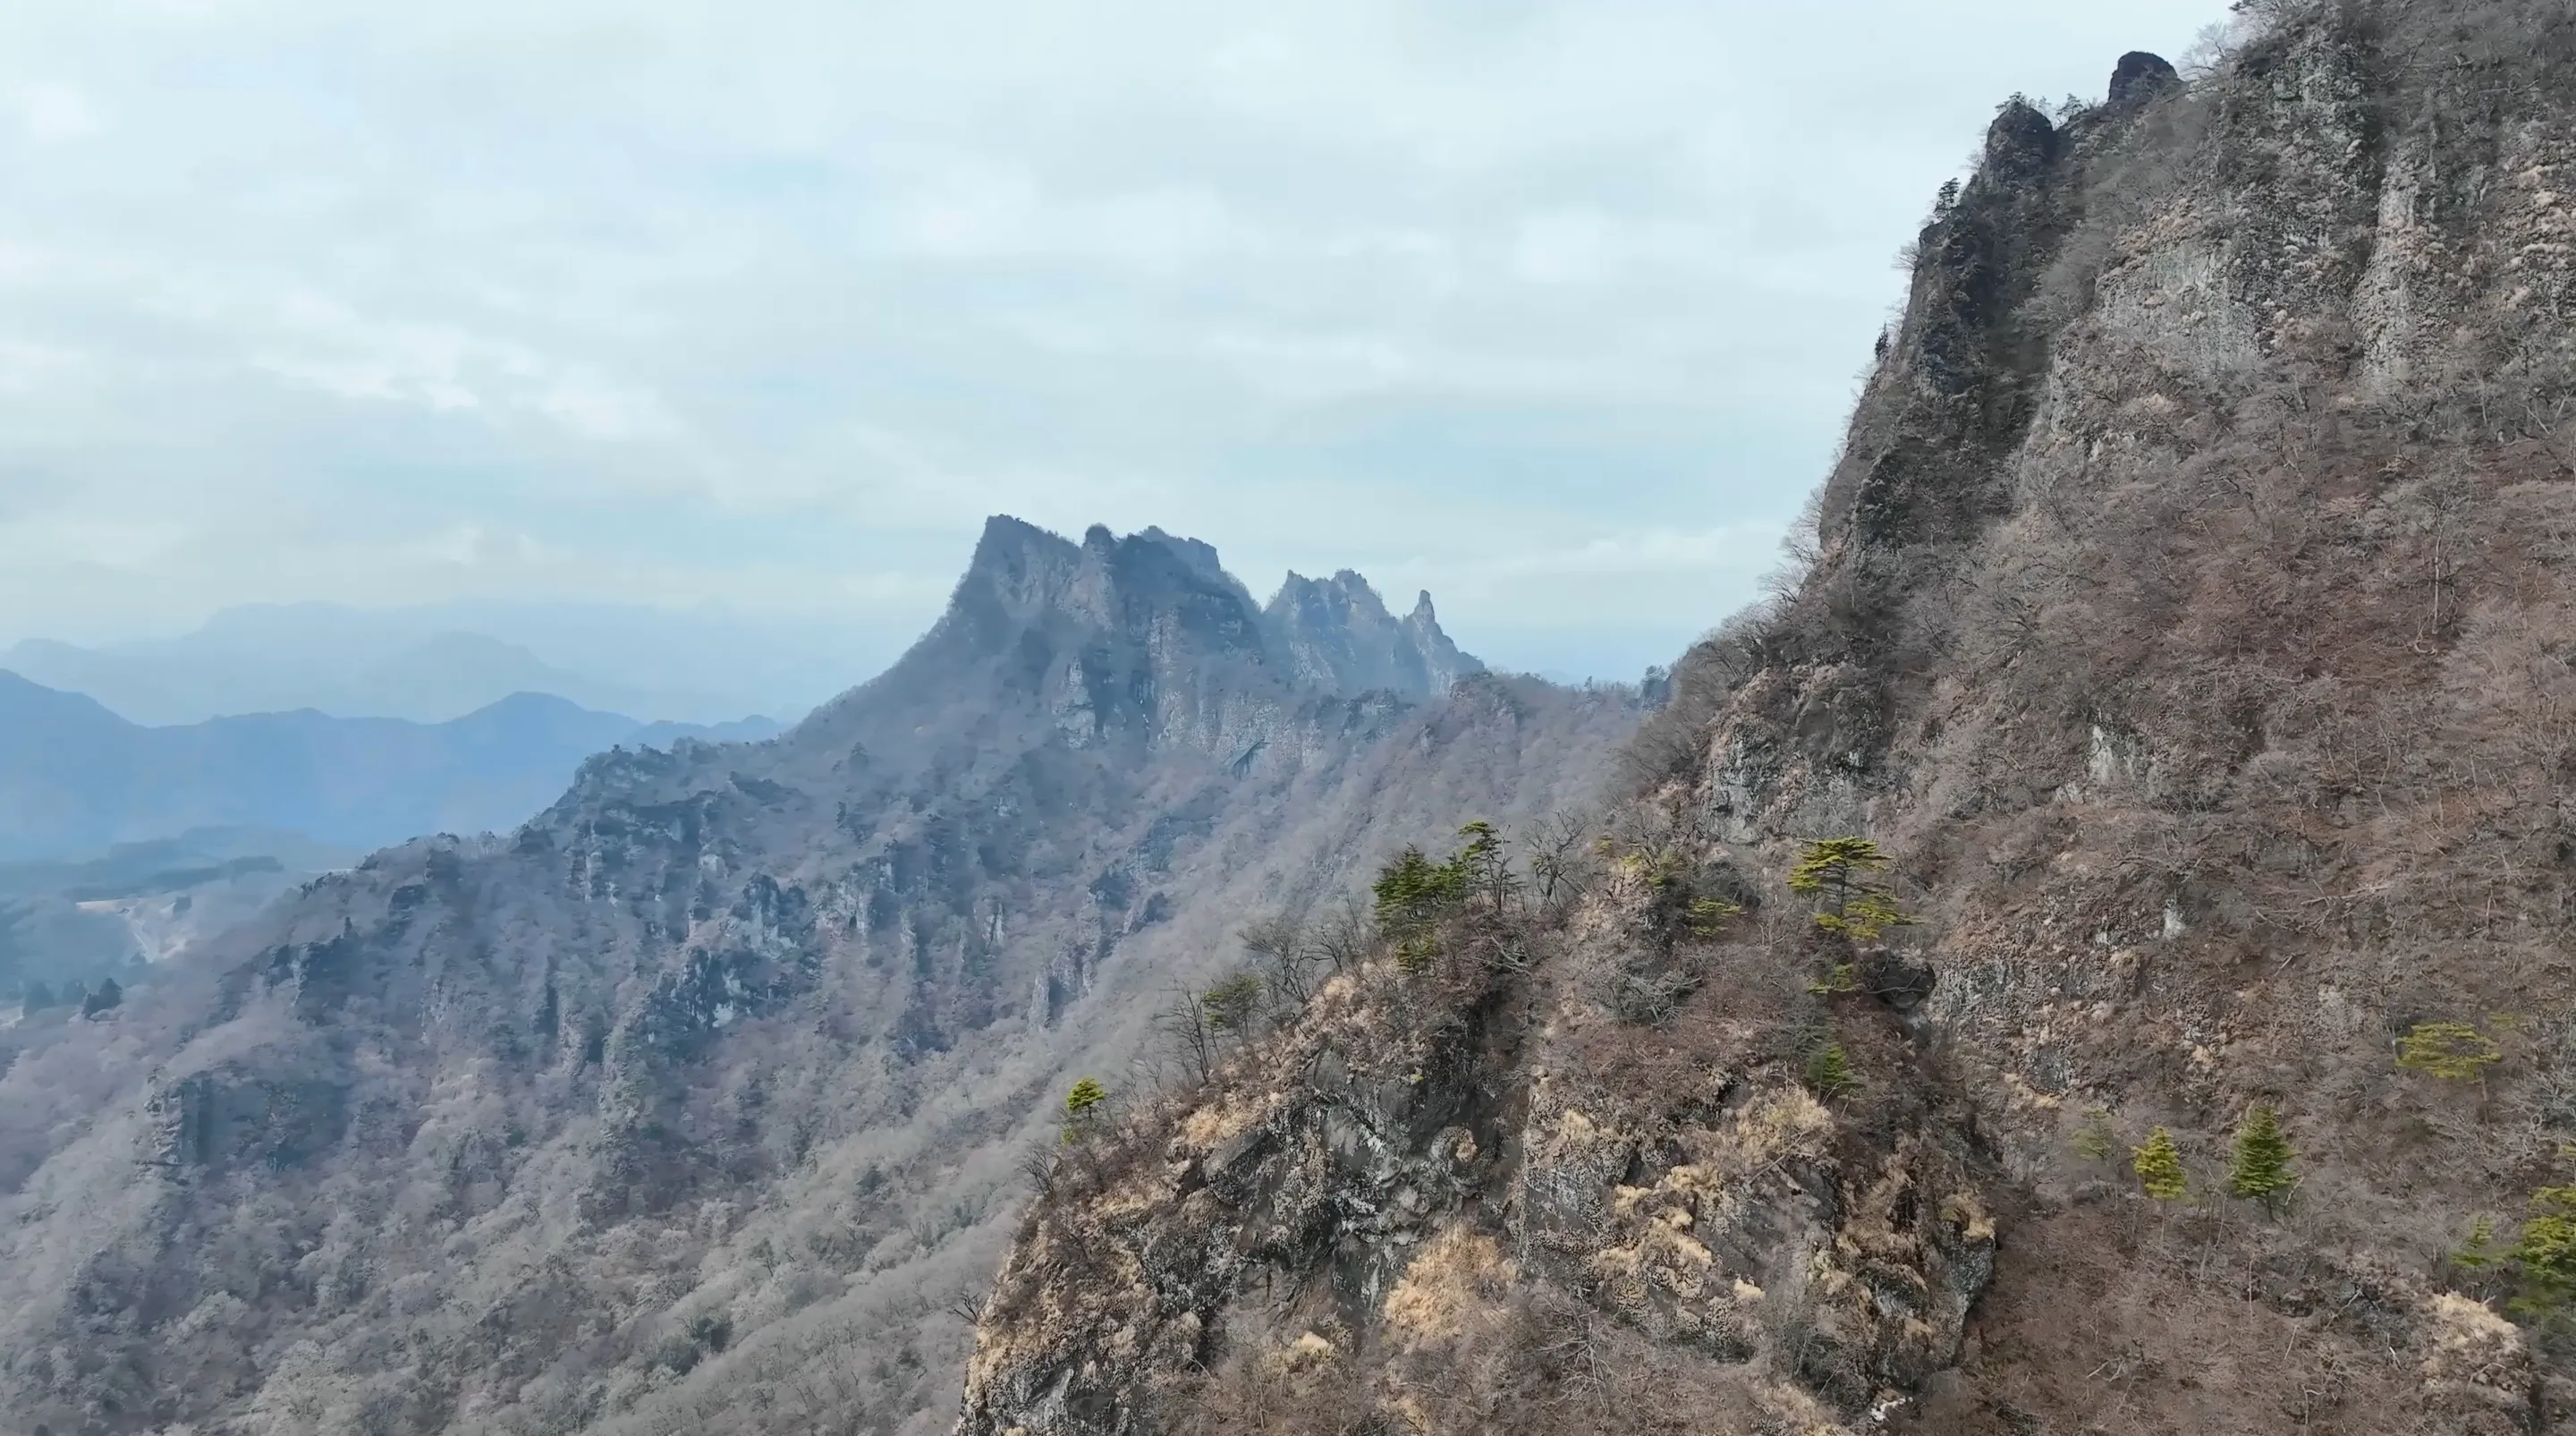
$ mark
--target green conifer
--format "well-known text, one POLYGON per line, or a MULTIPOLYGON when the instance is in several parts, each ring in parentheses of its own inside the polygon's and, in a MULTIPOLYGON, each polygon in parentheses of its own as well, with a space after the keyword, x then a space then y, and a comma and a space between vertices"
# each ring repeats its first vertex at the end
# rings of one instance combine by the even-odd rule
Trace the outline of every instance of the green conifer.
POLYGON ((2073 1138, 2073 1145, 2078 1155, 2090 1161, 2102 1161, 2108 1159, 2115 1148, 2116 1138, 2110 1119, 2111 1114, 2106 1107, 2095 1105, 2087 1109, 2084 1121, 2073 1138))
POLYGON ((1105 1086, 1092 1077, 1083 1076, 1074 1083, 1064 1099, 1066 1119, 1061 1129, 1061 1141, 1067 1145, 1079 1143, 1086 1139, 1102 1116, 1109 1094, 1105 1086))
POLYGON ((1888 865, 1889 859, 1873 840, 1848 836, 1808 842, 1787 879, 1792 891, 1820 903, 1814 920, 1820 929, 1860 942, 1875 941, 1888 927, 1913 924, 1885 887, 1870 881, 1870 875, 1888 865))
POLYGON ((2298 1180, 2288 1169, 2293 1153, 2280 1131, 2276 1109, 2265 1103, 2252 1104, 2238 1129, 2228 1188, 2234 1196, 2260 1201, 2268 1212, 2275 1214, 2298 1180))
POLYGON ((1832 1099, 1857 1086, 1857 1079, 1850 1068, 1846 1052, 1839 1043, 1827 1043, 1811 1055, 1806 1066, 1806 1082, 1819 1097, 1832 1099))
POLYGON ((1712 941, 1719 937, 1726 922, 1742 913, 1742 907, 1736 903, 1709 897, 1697 897, 1692 900, 1682 925, 1684 934, 1697 941, 1712 941))
POLYGON ((1257 975, 1249 972, 1239 972, 1221 981, 1204 993, 1201 999, 1208 1026, 1214 1031, 1247 1034, 1258 1018, 1265 988, 1257 975))
POLYGON ((1855 963, 1833 963, 1824 976, 1808 984, 1807 991, 1812 995, 1829 996, 1857 992, 1861 987, 1855 963))
POLYGON ((2417 1022, 2399 1042, 2397 1064, 2400 1068, 2421 1071, 2435 1077, 2455 1080, 2475 1078, 2483 1082, 2485 1068, 2501 1059, 2499 1044, 2467 1022, 2445 1020, 2417 1022))
POLYGON ((2531 1216, 2524 1225, 2511 1254, 2521 1279, 2522 1295, 2511 1304, 2514 1311, 2527 1317, 2558 1318, 2576 1298, 2576 1186, 2539 1188, 2530 1199, 2531 1216))
POLYGON ((2147 1195, 2158 1201, 2171 1201, 2183 1197, 2187 1191, 2187 1177, 2178 1151, 2168 1130, 2160 1126, 2152 1128, 2147 1143, 2133 1150, 2133 1167, 2147 1195))
POLYGON ((2477 1272, 2495 1264, 2501 1256, 2494 1248, 2494 1222, 2491 1216, 2482 1213, 2473 1219, 2464 1243, 2451 1257, 2452 1264, 2464 1271, 2477 1272))

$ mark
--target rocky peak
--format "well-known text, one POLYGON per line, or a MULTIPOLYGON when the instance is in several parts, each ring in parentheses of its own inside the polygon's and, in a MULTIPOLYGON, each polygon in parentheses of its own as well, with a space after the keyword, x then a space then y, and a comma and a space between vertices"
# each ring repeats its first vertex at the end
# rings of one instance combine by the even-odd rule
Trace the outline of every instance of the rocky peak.
POLYGON ((1089 527, 1079 544, 1010 516, 993 517, 939 624, 880 679, 850 696, 857 708, 953 706, 962 694, 989 683, 1004 692, 1036 690, 1056 726, 1079 743, 1127 740, 1200 746, 1233 743, 1260 712, 1276 711, 1293 698, 1267 662, 1257 608, 1241 585, 1223 572, 1212 546, 1153 530, 1121 537, 1102 524, 1089 527))
POLYGON ((2002 104, 1986 132, 1976 172, 1938 207, 1918 236, 1906 315, 1865 389, 1840 460, 1825 489, 1825 536, 1875 550, 1953 547, 2004 511, 2009 496, 1993 482, 1999 460, 2021 442, 2037 410, 2056 335, 2078 283, 2066 268, 2050 273, 2069 234, 2086 219, 2086 197, 2101 174, 2121 171, 2125 148, 2157 132, 2149 101, 2181 85, 2170 64, 2147 52, 2129 52, 2115 64, 2107 104, 2077 111, 2061 126, 2019 95, 2002 104), (2031 303, 2051 283, 2062 291, 2045 304, 2031 303), (1918 393, 1939 397, 1938 403, 1914 403, 1918 393))
POLYGON ((1164 545, 1202 576, 1241 593, 1249 604, 1249 594, 1233 576, 1225 571, 1216 548, 1202 540, 1172 535, 1157 527, 1148 527, 1135 536, 1140 539, 1164 545))
POLYGON ((2132 51, 2121 56, 2116 64, 2108 89, 2108 103, 2113 106, 2143 103, 2180 88, 2181 81, 2174 67, 2160 56, 2146 51, 2132 51))
POLYGON ((1322 582, 1293 575, 1266 612, 1225 568, 1214 546, 1153 527, 1126 536, 1093 524, 1078 543, 1007 515, 993 517, 942 621, 884 677, 846 700, 857 709, 947 707, 981 684, 1040 691, 1056 726, 1081 743, 1137 738, 1147 743, 1240 751, 1274 729, 1281 715, 1316 698, 1384 690, 1412 703, 1433 699, 1462 675, 1483 670, 1442 632, 1426 593, 1403 619, 1393 616, 1364 578, 1346 570, 1322 582))
POLYGON ((1384 689, 1418 701, 1440 695, 1462 676, 1483 671, 1484 665, 1460 651, 1439 626, 1427 591, 1420 594, 1414 610, 1402 619, 1394 618, 1372 586, 1360 574, 1344 569, 1328 579, 1309 579, 1292 571, 1263 613, 1264 623, 1283 668, 1302 683, 1347 694, 1384 689))
POLYGON ((1085 562, 1088 551, 1048 531, 1006 515, 994 515, 988 521, 952 598, 943 627, 962 623, 979 634, 990 622, 1024 622, 1050 611, 1079 613, 1100 621, 1107 615, 1095 565, 1085 562))
POLYGON ((2017 96, 2003 105, 1986 133, 1981 171, 1990 180, 2009 183, 2032 179, 2044 170, 2054 155, 2059 132, 2046 115, 2017 96))

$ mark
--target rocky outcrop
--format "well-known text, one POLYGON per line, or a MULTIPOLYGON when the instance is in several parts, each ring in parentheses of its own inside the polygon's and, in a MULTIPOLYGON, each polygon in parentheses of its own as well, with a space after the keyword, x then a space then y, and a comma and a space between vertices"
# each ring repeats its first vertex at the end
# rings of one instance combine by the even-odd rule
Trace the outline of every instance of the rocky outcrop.
MULTIPOLYGON (((1917 1391, 1958 1358, 1970 1310, 1993 1273, 1996 1230, 1981 1188, 1993 1176, 1963 1115, 1934 1098, 1877 998, 1804 1014, 1853 1027, 1852 1049, 1888 1062, 1866 1097, 1806 1085, 1775 993, 1728 991, 1704 979, 1763 965, 1757 931, 1659 945, 1657 913, 1674 907, 1670 880, 1636 857, 1613 864, 1567 923, 1509 899, 1460 915, 1433 955, 1398 949, 1339 977, 1275 1036, 1253 1044, 1208 1086, 1130 1113, 1116 1131, 1084 1134, 1023 1227, 980 1325, 959 1432, 1053 1436, 1219 1428, 1243 1388, 1286 1380, 1319 1410, 1373 1409, 1433 1430, 1460 1429, 1461 1341, 1493 1360, 1543 1369, 1567 1341, 1659 1351, 1662 1365, 1592 1382, 1595 1397, 1647 1400, 1650 1382, 1676 1382, 1728 1410, 1858 1420, 1917 1391), (1665 1018, 1641 1028, 1618 1016, 1604 989, 1647 961, 1697 976, 1665 1018)), ((1531 1429, 1591 1429, 1558 1389, 1515 1418, 1531 1429)), ((1738 880, 1714 868, 1689 881, 1713 893, 1738 880)))

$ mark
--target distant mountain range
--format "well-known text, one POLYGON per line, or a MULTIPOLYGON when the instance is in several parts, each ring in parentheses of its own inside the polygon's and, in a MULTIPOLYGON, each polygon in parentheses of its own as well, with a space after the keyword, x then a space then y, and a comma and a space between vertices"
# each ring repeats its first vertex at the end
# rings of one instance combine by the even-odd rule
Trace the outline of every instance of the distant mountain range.
POLYGON ((216 716, 309 709, 341 717, 396 717, 431 723, 453 718, 518 692, 553 693, 588 709, 649 711, 644 695, 548 665, 530 650, 484 635, 452 631, 423 637, 353 664, 351 651, 368 652, 366 645, 306 641, 264 642, 251 652, 203 639, 134 649, 93 649, 42 639, 26 640, 0 653, 0 666, 46 686, 91 696, 119 715, 141 724, 193 724, 216 716))
POLYGON ((91 697, 46 686, 0 669, 0 862, 87 857, 117 844, 166 838, 205 827, 277 829, 336 847, 372 848, 430 832, 472 833, 514 826, 557 797, 585 757, 615 746, 667 746, 681 738, 747 742, 773 736, 783 726, 764 717, 717 725, 647 723, 540 693, 517 693, 448 722, 426 724, 391 718, 341 718, 310 710, 258 713, 159 728, 130 722, 91 697))
POLYGON ((889 657, 860 630, 758 621, 720 614, 605 607, 450 606, 376 611, 305 602, 224 609, 192 632, 174 637, 92 647, 34 637, 0 650, 0 666, 42 685, 88 695, 127 720, 152 725, 190 724, 225 715, 312 709, 340 717, 394 717, 432 724, 460 717, 519 693, 547 693, 597 712, 710 723, 757 711, 792 717, 838 693, 852 673, 869 673, 889 657))

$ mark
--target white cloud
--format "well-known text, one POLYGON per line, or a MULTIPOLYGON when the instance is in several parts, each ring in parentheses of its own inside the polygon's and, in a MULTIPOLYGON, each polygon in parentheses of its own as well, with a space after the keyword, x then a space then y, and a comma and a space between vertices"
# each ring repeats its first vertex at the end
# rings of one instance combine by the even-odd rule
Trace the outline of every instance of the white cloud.
POLYGON ((85 91, 71 83, 41 82, 20 86, 7 96, 8 104, 25 136, 38 144, 53 144, 82 139, 99 133, 104 122, 85 91))
POLYGON ((185 524, 147 516, 120 518, 98 514, 51 509, 19 522, 0 525, 0 539, 45 554, 48 564, 101 569, 130 577, 160 565, 181 548, 191 536, 185 524))
POLYGON ((76 349, 0 335, 0 393, 24 393, 44 388, 77 376, 89 367, 89 356, 76 349))
POLYGON ((248 598, 729 600, 914 628, 931 617, 985 512, 1200 532, 1260 587, 1285 568, 1361 567, 1392 592, 1430 585, 1462 634, 1593 624, 1613 647, 1672 648, 1749 595, 1775 529, 1823 473, 1856 369, 1901 279, 1886 264, 2005 92, 2096 91, 2123 48, 2184 45, 2222 0, 1775 4, 1736 0, 1328 0, 1261 8, 1160 0, 898 0, 858 7, 797 0, 473 0, 353 9, 329 0, 88 0, 0 8, 0 145, 11 157, 11 206, 0 218, 0 486, 42 487, 46 513, 87 533, 0 526, 0 636, 186 621, 248 598))
POLYGON ((543 415, 573 435, 593 440, 622 441, 668 434, 674 424, 653 395, 623 386, 574 362, 550 358, 511 341, 477 336, 439 325, 371 320, 323 297, 297 292, 280 303, 266 346, 248 356, 254 368, 338 397, 406 404, 438 413, 515 410, 543 415))
POLYGON ((1774 525, 1745 523, 1694 531, 1653 528, 1598 537, 1571 548, 1545 549, 1501 557, 1487 567, 1492 574, 1517 578, 1617 574, 1721 573, 1768 566, 1780 534, 1774 525))
POLYGON ((470 569, 538 565, 549 558, 546 548, 529 534, 491 530, 475 524, 459 525, 406 546, 406 555, 438 564, 470 569))

